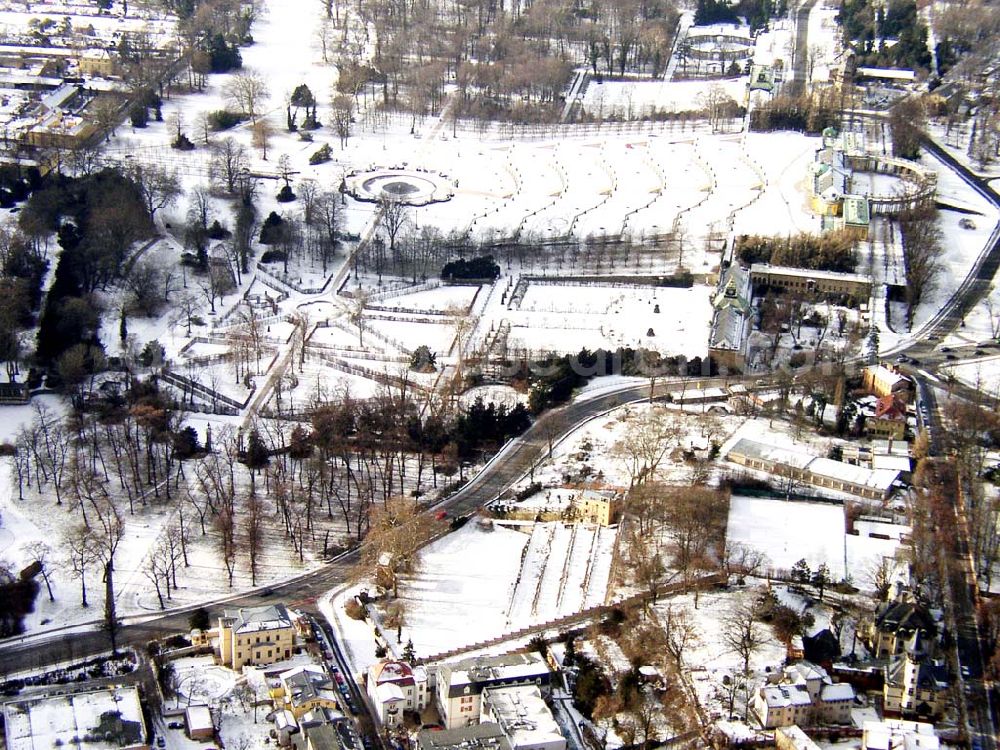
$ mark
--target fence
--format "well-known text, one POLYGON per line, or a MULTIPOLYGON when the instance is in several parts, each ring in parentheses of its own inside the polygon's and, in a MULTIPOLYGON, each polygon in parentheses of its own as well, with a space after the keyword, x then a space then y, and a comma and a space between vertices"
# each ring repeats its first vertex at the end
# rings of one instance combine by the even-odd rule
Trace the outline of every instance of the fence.
POLYGON ((428 387, 402 377, 348 362, 333 355, 323 351, 306 350, 307 358, 320 361, 339 371, 368 379, 387 386, 427 391, 428 387))
POLYGON ((660 597, 683 593, 699 588, 723 585, 727 579, 724 573, 717 572, 702 576, 688 583, 682 582, 658 586, 654 592, 642 592, 609 604, 599 605, 541 623, 523 628, 494 638, 453 649, 416 660, 418 664, 426 664, 449 659, 464 653, 484 649, 551 629, 555 629, 604 616, 616 609, 631 607, 649 601, 655 601, 660 597))
POLYGON ((301 281, 297 283, 285 274, 279 275, 269 269, 262 263, 258 262, 256 266, 258 270, 258 277, 263 283, 267 284, 262 274, 274 282, 284 287, 288 290, 297 292, 302 294, 313 295, 323 293, 331 283, 332 275, 328 277, 321 287, 312 287, 303 285, 301 281))
POLYGON ((245 407, 255 391, 255 387, 251 387, 251 391, 247 398, 244 402, 240 402, 190 378, 164 369, 160 374, 161 379, 185 392, 211 401, 213 406, 220 403, 224 406, 229 407, 238 411, 245 407))

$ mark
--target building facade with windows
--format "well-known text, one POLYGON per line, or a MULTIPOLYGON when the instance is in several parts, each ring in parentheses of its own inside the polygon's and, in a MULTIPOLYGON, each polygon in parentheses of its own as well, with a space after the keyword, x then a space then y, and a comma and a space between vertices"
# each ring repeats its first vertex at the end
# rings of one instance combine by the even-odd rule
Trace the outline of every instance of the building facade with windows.
POLYGON ((537 653, 520 653, 491 657, 476 657, 455 662, 442 664, 437 667, 436 694, 439 713, 446 729, 454 729, 479 723, 482 712, 482 695, 485 689, 524 685, 537 687, 542 696, 549 696, 551 688, 551 675, 547 662, 537 653))
POLYGON ((218 646, 221 663, 239 672, 244 665, 268 665, 290 658, 293 650, 296 630, 291 617, 283 603, 268 606, 225 611, 218 621, 218 646))

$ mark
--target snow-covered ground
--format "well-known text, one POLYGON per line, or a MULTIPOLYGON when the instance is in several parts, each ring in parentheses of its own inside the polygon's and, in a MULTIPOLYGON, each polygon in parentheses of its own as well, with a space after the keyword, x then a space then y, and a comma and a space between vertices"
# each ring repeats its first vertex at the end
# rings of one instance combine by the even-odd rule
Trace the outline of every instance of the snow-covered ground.
MULTIPOLYGON (((945 204, 958 206, 973 213, 969 214, 951 210, 940 210, 938 216, 938 224, 942 234, 941 271, 932 289, 927 293, 915 312, 913 330, 917 331, 937 313, 965 279, 974 262, 984 250, 1000 218, 1000 213, 985 199, 934 156, 925 152, 920 161, 938 173, 938 195, 945 204), (964 219, 971 219, 974 228, 963 228, 959 223, 964 219)), ((891 351, 912 334, 905 331, 901 309, 896 304, 893 319, 895 332, 883 328, 880 332, 880 351, 891 351)))
POLYGON ((812 570, 825 563, 836 581, 850 575, 858 586, 868 584, 869 573, 883 558, 893 556, 899 542, 846 533, 844 506, 837 504, 798 502, 774 498, 759 498, 734 495, 731 499, 727 541, 743 543, 767 556, 767 566, 781 570, 789 570, 798 560, 805 559, 812 570))
POLYGON ((399 591, 405 614, 400 643, 412 639, 416 653, 423 657, 488 639, 582 609, 604 603, 617 528, 583 524, 567 525, 557 522, 520 525, 497 523, 489 531, 472 522, 428 546, 421 552, 419 573, 406 579, 399 591))
POLYGON ((943 373, 953 375, 956 379, 964 384, 996 396, 1000 383, 1000 357, 995 356, 977 357, 969 361, 956 364, 942 369, 943 373))

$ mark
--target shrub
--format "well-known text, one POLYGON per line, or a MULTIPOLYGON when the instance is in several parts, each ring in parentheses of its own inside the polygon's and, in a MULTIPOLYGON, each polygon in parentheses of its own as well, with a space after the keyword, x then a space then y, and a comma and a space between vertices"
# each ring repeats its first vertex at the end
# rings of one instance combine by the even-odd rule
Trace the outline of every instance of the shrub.
POLYGON ((467 279, 487 279, 494 280, 500 277, 500 267, 491 256, 481 256, 467 261, 463 257, 448 263, 441 270, 441 278, 446 280, 467 279))
POLYGON ((177 150, 186 151, 194 150, 196 148, 194 143, 183 133, 181 133, 171 142, 171 147, 177 150))
POLYGON ((261 257, 261 263, 283 263, 286 258, 286 252, 279 250, 266 250, 261 257))
POLYGON ((221 240, 226 239, 231 236, 231 232, 216 219, 208 229, 207 234, 208 238, 215 240, 221 240))
POLYGON ((295 200, 296 196, 289 185, 285 185, 280 190, 276 197, 278 202, 283 203, 291 202, 295 200))
POLYGON ((129 112, 129 115, 132 126, 138 128, 146 128, 148 121, 148 113, 146 107, 138 104, 132 107, 129 112))
POLYGON ((211 626, 211 622, 208 611, 204 607, 199 607, 190 614, 188 622, 192 629, 199 629, 203 631, 208 630, 211 626))
POLYGON ((312 165, 324 163, 330 161, 332 154, 329 144, 324 144, 311 155, 308 162, 312 165))
POLYGON ((352 619, 361 621, 365 621, 365 610, 361 603, 355 598, 350 598, 345 604, 345 614, 352 619))
POLYGON ((411 358, 410 369, 422 373, 434 372, 436 368, 436 353, 432 352, 426 345, 419 345, 413 352, 411 358))
POLYGON ((240 113, 228 110, 217 110, 209 114, 209 123, 212 130, 217 131, 221 131, 228 130, 241 122, 246 118, 240 113))
POLYGON ((265 245, 275 244, 281 237, 284 222, 281 216, 272 211, 266 218, 261 228, 259 242, 265 245))

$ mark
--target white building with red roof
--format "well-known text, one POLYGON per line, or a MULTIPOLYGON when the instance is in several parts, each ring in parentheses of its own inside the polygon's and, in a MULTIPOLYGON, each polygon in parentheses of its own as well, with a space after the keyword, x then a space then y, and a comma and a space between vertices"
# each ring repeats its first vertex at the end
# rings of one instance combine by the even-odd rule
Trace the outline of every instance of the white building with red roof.
POLYGON ((366 690, 380 722, 385 726, 398 726, 402 721, 404 711, 422 711, 429 704, 429 695, 427 673, 423 667, 412 667, 404 661, 383 660, 368 668, 366 690))

